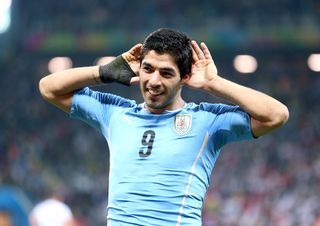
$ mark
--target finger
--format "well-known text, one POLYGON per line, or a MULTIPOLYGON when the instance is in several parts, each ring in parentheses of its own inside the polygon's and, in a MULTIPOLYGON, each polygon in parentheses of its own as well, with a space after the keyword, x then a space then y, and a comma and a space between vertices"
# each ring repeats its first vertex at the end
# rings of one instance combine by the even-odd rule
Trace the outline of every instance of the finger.
POLYGON ((206 59, 212 59, 211 53, 210 52, 208 48, 204 42, 202 42, 201 45, 202 50, 206 59))
POLYGON ((197 54, 195 49, 197 48, 197 44, 196 41, 192 40, 191 44, 192 48, 192 57, 195 62, 199 60, 198 54, 197 54))
POLYGON ((140 54, 142 46, 142 45, 143 44, 139 43, 135 45, 128 51, 123 53, 122 56, 127 62, 135 61, 139 59, 140 54))
POLYGON ((133 85, 138 84, 140 81, 140 77, 138 76, 134 77, 132 77, 130 81, 130 84, 133 85))
POLYGON ((194 62, 198 61, 199 59, 197 54, 195 50, 195 47, 193 47, 197 45, 197 43, 193 40, 191 41, 192 53, 192 58, 194 62))
POLYGON ((130 54, 134 56, 138 56, 140 53, 142 46, 142 45, 143 44, 139 43, 137 44, 130 49, 129 52, 130 54))
POLYGON ((205 59, 204 53, 203 52, 199 46, 196 42, 197 41, 192 41, 192 46, 195 52, 197 57, 198 57, 198 61, 199 60, 205 59))
POLYGON ((194 62, 198 61, 199 59, 194 49, 192 47, 192 58, 194 62))

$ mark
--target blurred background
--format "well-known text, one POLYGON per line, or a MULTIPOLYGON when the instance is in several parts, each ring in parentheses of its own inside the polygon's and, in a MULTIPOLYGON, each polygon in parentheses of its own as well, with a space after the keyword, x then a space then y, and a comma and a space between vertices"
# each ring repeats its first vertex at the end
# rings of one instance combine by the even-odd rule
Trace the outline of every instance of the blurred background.
MULTIPOLYGON (((39 79, 52 71, 70 67, 95 65, 100 57, 119 55, 138 42, 142 42, 149 33, 161 27, 175 28, 184 32, 197 41, 206 41, 211 51, 220 75, 228 79, 264 92, 278 99, 287 105, 290 111, 290 121, 282 128, 271 134, 253 141, 228 145, 223 150, 216 164, 203 209, 203 226, 320 226, 320 220, 320 51, 320 0, 314 0, 199 0, 195 1, 169 0, 137 0, 133 1, 117 0, 41 0, 0 0, 0 146, 0 187, 12 190, 26 216, 37 202, 53 195, 62 197, 72 210, 79 226, 106 226, 106 207, 108 199, 108 147, 102 135, 82 122, 69 119, 68 115, 43 101, 38 90, 39 79)), ((138 87, 124 87, 115 83, 93 88, 112 92, 142 102, 138 87)), ((185 100, 197 103, 202 101, 224 102, 208 94, 186 88, 182 93, 185 100)), ((7 209, 5 203, 0 196, 0 209, 7 209)), ((13 213, 16 208, 10 208, 6 212, 13 213)), ((25 226, 20 223, 13 223, 12 226, 25 226)), ((14 222, 22 217, 13 216, 14 222)))

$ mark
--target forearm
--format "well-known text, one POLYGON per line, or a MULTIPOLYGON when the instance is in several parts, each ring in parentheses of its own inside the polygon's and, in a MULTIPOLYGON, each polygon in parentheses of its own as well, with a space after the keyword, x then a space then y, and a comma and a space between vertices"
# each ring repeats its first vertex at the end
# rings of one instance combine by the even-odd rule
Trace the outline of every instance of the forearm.
POLYGON ((244 110, 249 113, 251 117, 260 122, 270 122, 281 123, 286 121, 288 112, 287 107, 277 100, 263 93, 253 89, 246 87, 225 79, 218 76, 208 82, 204 89, 208 92, 241 107, 244 110))
POLYGON ((135 72, 139 70, 139 55, 142 44, 137 44, 127 52, 117 57, 112 57, 107 64, 99 66, 80 67, 66 70, 48 75, 40 80, 39 87, 40 92, 44 99, 54 105, 66 112, 70 112, 72 105, 74 92, 84 87, 96 84, 115 82, 129 86, 135 81, 137 81, 135 72), (135 71, 133 71, 132 67, 133 67, 135 71))
POLYGON ((224 79, 217 75, 217 69, 212 59, 210 52, 205 44, 201 42, 201 49, 194 40, 192 43, 193 53, 193 62, 192 76, 184 83, 193 88, 200 89, 208 92, 213 95, 239 106, 250 115, 250 124, 253 135, 257 137, 265 134, 283 125, 289 119, 289 112, 286 106, 275 99, 261 92, 255 90, 224 79))
POLYGON ((44 97, 48 99, 53 98, 57 96, 61 96, 71 94, 76 90, 80 89, 86 86, 89 86, 95 84, 101 83, 99 76, 99 66, 91 66, 89 67, 82 67, 70 69, 48 75, 40 80, 39 87, 41 93, 44 97))

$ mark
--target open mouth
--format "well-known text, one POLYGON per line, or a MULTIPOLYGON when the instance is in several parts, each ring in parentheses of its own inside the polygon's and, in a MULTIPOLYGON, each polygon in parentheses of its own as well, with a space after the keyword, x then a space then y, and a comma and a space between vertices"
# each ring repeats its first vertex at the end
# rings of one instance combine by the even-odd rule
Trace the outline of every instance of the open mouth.
POLYGON ((149 96, 156 97, 161 95, 165 92, 162 92, 158 90, 151 89, 147 89, 147 92, 151 95, 149 96))

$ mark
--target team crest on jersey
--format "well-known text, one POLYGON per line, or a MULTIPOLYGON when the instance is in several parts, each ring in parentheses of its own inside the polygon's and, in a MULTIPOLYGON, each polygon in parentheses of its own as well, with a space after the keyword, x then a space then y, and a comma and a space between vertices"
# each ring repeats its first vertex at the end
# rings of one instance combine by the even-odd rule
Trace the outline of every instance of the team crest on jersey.
POLYGON ((176 131, 179 135, 183 135, 187 133, 190 129, 192 124, 192 115, 190 114, 178 114, 175 116, 174 123, 174 127, 176 131))

